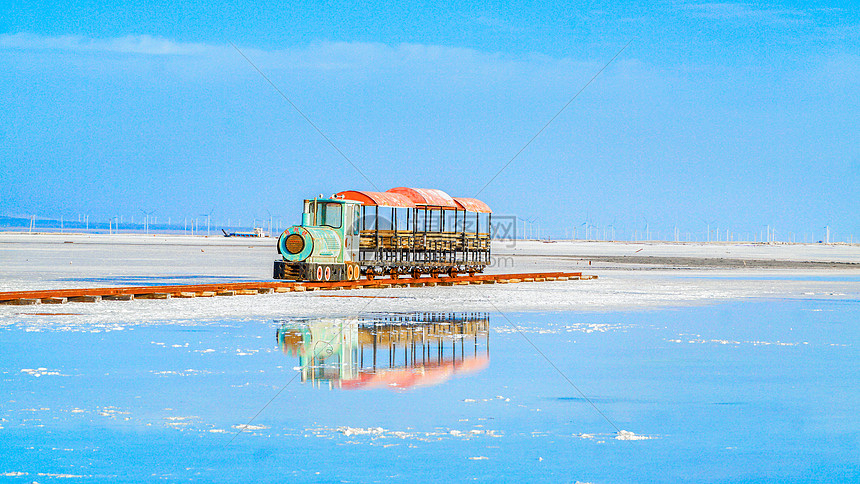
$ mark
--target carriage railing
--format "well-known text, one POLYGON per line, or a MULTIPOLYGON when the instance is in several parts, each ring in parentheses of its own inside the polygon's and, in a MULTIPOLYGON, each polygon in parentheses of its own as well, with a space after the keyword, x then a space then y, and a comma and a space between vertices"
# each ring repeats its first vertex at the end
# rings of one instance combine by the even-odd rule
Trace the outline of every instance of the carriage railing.
POLYGON ((490 237, 488 233, 438 232, 422 232, 416 233, 405 230, 362 230, 360 237, 360 248, 365 249, 388 248, 413 248, 420 249, 430 247, 436 244, 448 244, 459 250, 463 248, 476 248, 489 249, 490 237))
POLYGON ((472 266, 484 266, 490 263, 490 235, 485 233, 441 232, 425 232, 417 233, 405 230, 363 230, 360 239, 360 260, 387 266, 457 266, 461 265, 472 266))

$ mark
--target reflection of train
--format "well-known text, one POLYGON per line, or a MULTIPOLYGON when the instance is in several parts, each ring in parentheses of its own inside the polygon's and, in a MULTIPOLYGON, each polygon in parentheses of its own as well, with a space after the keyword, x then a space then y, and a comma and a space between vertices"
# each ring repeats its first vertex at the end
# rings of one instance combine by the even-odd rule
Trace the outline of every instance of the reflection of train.
POLYGON ((456 375, 482 370, 489 363, 489 316, 485 313, 419 313, 406 315, 386 315, 349 320, 332 318, 326 319, 283 321, 276 334, 278 345, 285 354, 299 357, 302 381, 318 385, 326 384, 346 389, 367 388, 388 388, 399 389, 440 384, 456 375))
POLYGON ((362 276, 409 274, 413 276, 481 272, 490 261, 491 210, 484 202, 470 198, 453 198, 441 190, 399 187, 384 192, 344 191, 327 198, 305 199, 301 225, 291 226, 279 237, 278 250, 282 258, 274 262, 274 278, 313 281, 357 280, 362 276))

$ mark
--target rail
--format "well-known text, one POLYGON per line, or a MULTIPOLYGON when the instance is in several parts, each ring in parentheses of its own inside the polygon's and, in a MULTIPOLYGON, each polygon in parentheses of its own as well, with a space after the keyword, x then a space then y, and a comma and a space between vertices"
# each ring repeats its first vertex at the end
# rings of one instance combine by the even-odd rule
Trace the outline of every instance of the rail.
POLYGON ((304 291, 402 287, 447 286, 475 284, 494 284, 597 279, 596 275, 584 275, 580 272, 551 272, 543 273, 501 274, 447 277, 390 277, 371 280, 324 282, 293 282, 271 281, 185 285, 115 287, 63 289, 54 289, 31 291, 0 292, 0 304, 24 305, 39 304, 60 304, 70 302, 97 302, 103 300, 161 299, 262 294, 277 292, 300 292, 304 291))

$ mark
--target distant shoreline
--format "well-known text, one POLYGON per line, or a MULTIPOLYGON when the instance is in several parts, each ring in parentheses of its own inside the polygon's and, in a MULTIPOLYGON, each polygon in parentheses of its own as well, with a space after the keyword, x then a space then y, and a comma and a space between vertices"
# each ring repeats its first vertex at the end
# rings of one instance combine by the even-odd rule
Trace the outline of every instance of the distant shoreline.
POLYGON ((667 257, 645 256, 604 256, 560 255, 534 255, 534 257, 548 257, 559 259, 626 264, 637 264, 653 266, 658 266, 662 269, 698 269, 703 268, 740 269, 860 269, 860 262, 810 261, 803 260, 753 259, 702 257, 667 257))

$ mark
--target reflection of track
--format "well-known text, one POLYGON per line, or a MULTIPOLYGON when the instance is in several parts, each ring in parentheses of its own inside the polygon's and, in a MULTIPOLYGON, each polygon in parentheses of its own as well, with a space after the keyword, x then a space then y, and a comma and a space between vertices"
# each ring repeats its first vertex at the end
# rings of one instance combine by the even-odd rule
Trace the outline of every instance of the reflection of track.
POLYGON ((238 283, 154 286, 63 289, 35 291, 0 292, 0 304, 13 304, 24 305, 44 303, 95 302, 101 300, 157 299, 244 295, 289 292, 373 288, 440 286, 553 281, 562 280, 582 280, 597 279, 595 275, 584 275, 580 272, 551 272, 547 273, 503 274, 448 277, 390 278, 382 278, 370 280, 327 282, 291 282, 269 281, 238 283))

